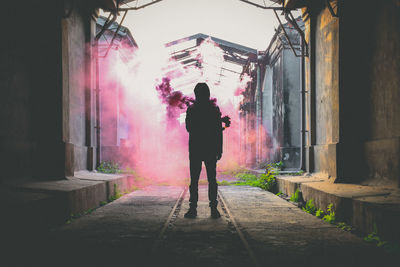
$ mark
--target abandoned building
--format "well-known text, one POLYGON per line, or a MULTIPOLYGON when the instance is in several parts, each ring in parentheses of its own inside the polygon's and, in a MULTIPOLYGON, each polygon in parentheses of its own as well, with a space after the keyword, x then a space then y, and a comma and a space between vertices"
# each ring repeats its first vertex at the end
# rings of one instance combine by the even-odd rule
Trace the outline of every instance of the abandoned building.
MULTIPOLYGON (((400 92, 400 0, 384 0, 372 5, 364 1, 308 0, 271 0, 268 6, 253 1, 240 1, 275 14, 280 24, 263 52, 205 34, 197 34, 166 44, 171 48, 189 41, 197 45, 209 38, 224 51, 224 60, 235 65, 235 69, 222 69, 219 77, 248 75, 251 79, 243 93, 238 114, 240 118, 240 141, 225 144, 227 151, 231 145, 240 147, 242 164, 253 171, 263 164, 282 161, 287 172, 302 171, 306 174, 294 181, 287 177, 278 180, 279 191, 291 196, 299 188, 304 200, 314 199, 316 207, 326 208, 328 203, 333 203, 337 211, 337 217, 355 226, 363 233, 370 233, 377 227, 383 238, 396 241, 400 240, 400 92), (301 17, 294 18, 292 10, 301 10, 301 17)), ((27 221, 23 214, 40 214, 36 227, 61 224, 73 213, 77 214, 95 208, 115 194, 117 184, 122 191, 132 187, 131 177, 120 175, 117 182, 110 176, 102 176, 95 171, 101 162, 114 160, 121 151, 136 149, 126 145, 132 125, 124 111, 123 92, 102 72, 103 58, 113 58, 124 64, 141 44, 135 41, 133 32, 123 25, 123 19, 129 10, 136 10, 161 2, 153 0, 142 6, 122 7, 123 4, 136 1, 114 0, 66 1, 18 1, 18 9, 12 1, 4 2, 5 10, 4 19, 10 23, 4 30, 0 60, 0 86, 2 93, 0 100, 0 157, 1 167, 0 190, 3 194, 2 201, 15 221, 27 221), (131 54, 118 50, 122 46, 130 48, 131 54), (100 16, 100 9, 110 13, 108 17, 100 16), (107 135, 100 131, 107 127, 107 135), (113 86, 113 91, 104 90, 113 86)), ((190 55, 191 45, 171 54, 175 60, 187 66, 202 64, 190 55)))
MULTIPOLYGON (((95 63, 99 73, 98 74, 100 80, 98 84, 101 93, 97 94, 100 99, 96 99, 98 107, 96 110, 99 124, 98 128, 101 129, 102 125, 107 125, 107 131, 96 131, 97 147, 101 147, 96 156, 97 162, 101 162, 105 161, 109 162, 114 161, 120 162, 119 154, 121 150, 129 149, 126 144, 129 137, 129 126, 129 121, 127 117, 126 104, 123 100, 124 97, 123 92, 119 87, 120 83, 115 81, 115 77, 107 77, 107 71, 109 66, 103 66, 109 62, 126 64, 133 55, 138 46, 129 29, 113 21, 98 39, 98 59, 95 63)), ((108 21, 106 17, 100 16, 96 22, 96 34, 100 33, 104 27, 104 24, 108 21)))
MULTIPOLYGON (((242 71, 252 76, 252 81, 244 94, 244 99, 240 109, 241 115, 246 122, 246 126, 243 131, 254 132, 255 136, 249 140, 244 148, 248 150, 246 163, 251 166, 256 166, 260 164, 282 161, 286 170, 300 170, 302 132, 300 128, 301 124, 301 99, 300 95, 301 89, 301 36, 293 26, 288 23, 279 26, 265 51, 259 51, 258 60, 249 61, 242 71)), ((301 18, 296 18, 300 28, 305 30, 301 18)), ((243 136, 249 135, 244 132, 243 136)))

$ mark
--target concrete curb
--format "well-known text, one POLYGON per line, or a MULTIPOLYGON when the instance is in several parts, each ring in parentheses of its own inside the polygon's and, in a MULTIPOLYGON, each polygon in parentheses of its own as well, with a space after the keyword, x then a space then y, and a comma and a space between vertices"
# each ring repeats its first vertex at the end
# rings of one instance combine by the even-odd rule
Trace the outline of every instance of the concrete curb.
POLYGON ((133 191, 134 177, 130 175, 123 175, 107 174, 92 172, 78 172, 72 177, 63 180, 23 183, 21 184, 8 186, 8 188, 3 190, 8 192, 4 198, 8 199, 7 204, 3 201, 3 205, 7 206, 8 212, 14 214, 12 210, 19 210, 19 216, 12 216, 14 221, 22 221, 40 218, 38 223, 42 228, 64 223, 69 218, 86 212, 100 206, 115 194, 115 187, 120 193, 133 191))
MULTIPOLYGON (((353 184, 336 184, 323 178, 316 176, 277 176, 277 190, 291 197, 298 188, 301 193, 304 203, 312 198, 316 207, 326 211, 329 204, 332 203, 336 214, 337 221, 343 221, 355 227, 358 232, 362 235, 366 235, 374 231, 374 223, 378 230, 378 234, 383 240, 398 241, 400 240, 400 202, 400 191, 397 187, 385 186, 368 186, 353 184)), ((259 174, 263 172, 257 170, 252 173, 259 174)))

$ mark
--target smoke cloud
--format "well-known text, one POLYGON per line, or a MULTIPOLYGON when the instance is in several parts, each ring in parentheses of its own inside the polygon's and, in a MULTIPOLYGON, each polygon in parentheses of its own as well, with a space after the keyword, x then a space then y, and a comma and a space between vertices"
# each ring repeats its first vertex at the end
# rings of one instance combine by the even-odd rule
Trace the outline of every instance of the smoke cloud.
POLYGON ((186 109, 194 100, 193 89, 198 82, 205 82, 210 86, 211 95, 219 106, 223 115, 228 115, 231 119, 231 126, 224 131, 224 150, 222 158, 218 163, 219 169, 226 169, 239 165, 241 159, 240 142, 240 130, 241 124, 238 111, 239 104, 242 99, 242 93, 251 80, 249 76, 245 75, 240 79, 238 74, 227 72, 221 73, 221 69, 226 63, 223 56, 223 51, 210 39, 206 39, 190 54, 199 61, 200 65, 184 66, 171 58, 171 51, 164 47, 144 47, 133 51, 128 47, 121 47, 117 50, 110 51, 109 55, 100 61, 100 79, 102 118, 102 130, 103 160, 117 161, 136 170, 139 174, 158 182, 164 182, 169 184, 180 183, 189 176, 188 137, 184 123, 186 109))

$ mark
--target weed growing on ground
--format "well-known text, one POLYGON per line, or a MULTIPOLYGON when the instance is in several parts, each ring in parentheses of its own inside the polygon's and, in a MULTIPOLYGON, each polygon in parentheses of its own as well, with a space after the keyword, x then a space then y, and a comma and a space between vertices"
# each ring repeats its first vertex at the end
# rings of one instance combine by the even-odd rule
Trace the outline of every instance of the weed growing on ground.
POLYGON ((332 224, 336 224, 337 227, 343 230, 348 231, 352 231, 353 227, 349 225, 344 222, 340 222, 336 223, 335 213, 333 210, 333 205, 331 202, 328 206, 327 212, 326 213, 322 210, 318 208, 318 210, 316 207, 313 202, 315 200, 311 199, 306 202, 306 203, 304 207, 302 207, 302 210, 315 216, 322 219, 323 220, 332 224))
POLYGON ((218 185, 223 186, 232 185, 232 182, 226 181, 227 180, 223 180, 221 181, 217 181, 218 185))
POLYGON ((279 196, 283 194, 280 190, 277 194, 276 192, 276 196, 279 196))
POLYGON ((390 253, 395 253, 400 254, 400 248, 399 244, 386 241, 382 240, 380 236, 379 238, 377 227, 375 222, 373 225, 373 232, 372 232, 365 237, 364 236, 364 240, 368 242, 373 243, 378 247, 383 248, 390 253))
POLYGON ((324 211, 318 208, 315 213, 316 217, 321 218, 324 216, 324 211))
POLYGON ((335 212, 333 210, 333 205, 332 203, 328 205, 327 212, 322 218, 322 220, 323 220, 332 224, 334 224, 336 219, 335 216, 335 212))
POLYGON ((374 231, 369 234, 365 237, 364 238, 365 241, 370 242, 375 242, 378 247, 382 247, 387 243, 386 241, 382 241, 380 237, 378 235, 377 227, 375 223, 374 222, 373 229, 374 227, 374 231))
MULTIPOLYGON (((345 231, 353 232, 354 228, 352 226, 344 222, 336 222, 335 212, 334 212, 332 203, 328 204, 327 213, 318 208, 317 210, 313 203, 313 199, 311 199, 305 203, 305 206, 301 208, 308 213, 313 214, 317 217, 331 224, 337 225, 335 226, 345 231)), ((379 236, 376 224, 374 222, 374 230, 364 238, 364 241, 374 243, 378 247, 385 249, 387 252, 400 255, 400 248, 399 244, 382 240, 379 236)))
POLYGON ((233 185, 245 185, 262 188, 263 189, 269 191, 273 191, 274 188, 276 184, 276 179, 274 174, 273 173, 261 174, 258 178, 256 175, 249 173, 241 173, 236 176, 238 179, 239 177, 239 181, 232 182, 233 185))
POLYGON ((295 202, 299 202, 299 194, 300 192, 298 188, 297 188, 294 194, 290 197, 290 201, 295 202))
POLYGON ((223 171, 220 173, 224 175, 237 176, 238 174, 245 173, 250 173, 250 171, 244 167, 242 166, 237 166, 233 168, 228 170, 223 171))
POLYGON ((336 226, 341 229, 347 231, 352 231, 353 229, 353 227, 352 226, 347 224, 344 222, 338 222, 336 226))
POLYGON ((268 172, 268 173, 260 175, 259 179, 260 183, 260 185, 259 187, 265 190, 269 191, 273 191, 274 188, 276 184, 276 179, 274 173, 272 173, 268 172))
POLYGON ((281 170, 283 167, 283 163, 284 162, 280 161, 275 163, 263 162, 259 163, 257 166, 258 169, 268 169, 273 168, 281 170))
POLYGON ((280 160, 280 162, 268 164, 265 168, 265 172, 266 174, 271 173, 275 175, 278 175, 282 169, 283 168, 283 164, 280 160))
POLYGON ((120 168, 119 164, 114 162, 108 162, 104 161, 97 167, 97 171, 101 172, 102 173, 112 174, 121 173, 122 171, 120 168))
POLYGON ((316 208, 313 202, 313 199, 311 199, 307 201, 305 206, 301 208, 303 209, 302 210, 306 211, 306 212, 314 215, 317 209, 316 208))
POLYGON ((117 185, 118 184, 114 184, 114 194, 109 197, 108 201, 111 202, 119 198, 123 195, 120 191, 117 185))

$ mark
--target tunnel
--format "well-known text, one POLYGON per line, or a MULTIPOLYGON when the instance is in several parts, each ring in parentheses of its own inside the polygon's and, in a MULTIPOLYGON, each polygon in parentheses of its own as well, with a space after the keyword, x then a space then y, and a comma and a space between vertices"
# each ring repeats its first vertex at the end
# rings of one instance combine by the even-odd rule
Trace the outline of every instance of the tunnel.
MULTIPOLYGON (((386 0, 372 4, 360 1, 320 0, 186 0, 59 0, 22 1, 2 3, 4 31, 1 52, 1 112, 0 145, 1 173, 0 186, 4 225, 2 234, 5 246, 4 266, 103 266, 115 264, 128 264, 138 266, 321 266, 372 266, 397 262, 400 251, 400 108, 400 4, 398 0, 386 0), (218 149, 214 178, 208 161, 202 157, 198 188, 193 185, 193 133, 189 128, 189 114, 201 103, 194 89, 199 83, 208 85, 210 92, 209 104, 217 115, 218 149), (195 216, 186 216, 196 202, 195 216), (198 199, 193 196, 198 189, 198 199)), ((205 149, 212 143, 207 131, 202 131, 203 138, 198 149, 205 149)))

